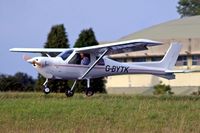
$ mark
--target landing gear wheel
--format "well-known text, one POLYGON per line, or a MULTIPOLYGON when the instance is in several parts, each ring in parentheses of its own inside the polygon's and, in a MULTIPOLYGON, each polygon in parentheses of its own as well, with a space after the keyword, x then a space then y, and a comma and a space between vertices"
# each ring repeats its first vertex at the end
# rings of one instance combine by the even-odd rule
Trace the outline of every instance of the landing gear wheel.
POLYGON ((48 87, 44 87, 43 90, 43 91, 45 94, 49 94, 50 93, 50 89, 48 87))
POLYGON ((90 87, 88 88, 86 88, 85 94, 89 97, 95 94, 94 93, 94 92, 92 88, 90 87))
POLYGON ((74 95, 74 91, 70 90, 66 90, 65 94, 66 94, 67 97, 72 97, 74 95))

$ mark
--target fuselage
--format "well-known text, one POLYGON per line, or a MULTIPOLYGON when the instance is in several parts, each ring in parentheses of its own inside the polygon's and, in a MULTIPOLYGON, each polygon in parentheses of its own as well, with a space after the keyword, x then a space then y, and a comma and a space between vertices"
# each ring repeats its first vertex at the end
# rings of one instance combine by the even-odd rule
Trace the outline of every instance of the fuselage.
MULTIPOLYGON (((37 59, 38 62, 42 64, 41 66, 35 65, 32 66, 42 75, 46 78, 51 79, 71 79, 75 80, 78 79, 90 68, 91 64, 87 65, 75 64, 70 64, 65 61, 64 61, 59 57, 35 57, 35 61, 37 59)), ((115 61, 106 57, 103 58, 103 63, 95 65, 95 66, 83 79, 92 78, 104 77, 113 75, 132 74, 164 74, 164 70, 153 67, 146 67, 142 65, 139 63, 123 63, 115 61)))

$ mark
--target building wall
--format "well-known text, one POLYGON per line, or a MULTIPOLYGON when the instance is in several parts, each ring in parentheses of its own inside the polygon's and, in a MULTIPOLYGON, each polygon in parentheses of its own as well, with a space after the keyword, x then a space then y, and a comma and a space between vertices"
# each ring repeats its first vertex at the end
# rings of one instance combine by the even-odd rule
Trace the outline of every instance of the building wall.
POLYGON ((131 75, 115 76, 111 76, 107 78, 107 85, 106 83, 107 92, 111 94, 153 94, 153 86, 158 84, 162 81, 164 84, 169 85, 172 87, 172 92, 179 95, 188 95, 193 93, 194 92, 198 91, 198 90, 200 86, 200 72, 195 72, 193 73, 177 73, 176 75, 176 79, 172 80, 168 80, 154 76, 150 75, 142 75, 144 74, 138 75, 131 75))

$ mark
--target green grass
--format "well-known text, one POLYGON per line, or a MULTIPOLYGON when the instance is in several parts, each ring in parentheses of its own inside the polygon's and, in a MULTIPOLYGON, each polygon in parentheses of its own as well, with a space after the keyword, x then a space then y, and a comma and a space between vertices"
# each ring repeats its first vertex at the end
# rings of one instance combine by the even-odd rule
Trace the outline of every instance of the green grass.
POLYGON ((53 132, 100 132, 100 133, 109 132, 117 133, 124 132, 168 132, 180 133, 183 132, 193 132, 200 133, 200 97, 184 96, 180 97, 176 96, 169 97, 165 96, 164 97, 146 96, 104 95, 98 94, 92 97, 86 97, 81 94, 77 94, 72 98, 68 98, 63 94, 51 94, 46 96, 41 93, 8 93, 0 93, 0 132, 40 132, 50 133, 53 132))

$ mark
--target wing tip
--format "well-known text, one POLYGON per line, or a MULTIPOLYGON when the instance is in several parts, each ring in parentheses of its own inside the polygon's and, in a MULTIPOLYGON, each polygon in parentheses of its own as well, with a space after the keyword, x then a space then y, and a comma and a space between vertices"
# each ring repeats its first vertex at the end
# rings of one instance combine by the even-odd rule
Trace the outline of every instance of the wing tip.
POLYGON ((8 50, 11 52, 21 52, 20 48, 12 48, 8 50))
POLYGON ((139 39, 135 39, 127 40, 128 43, 128 41, 133 42, 142 42, 146 43, 159 44, 163 44, 163 42, 153 40, 149 39, 141 38, 137 38, 139 39))
POLYGON ((16 50, 15 49, 17 48, 12 48, 8 50, 11 52, 15 52, 16 50))

